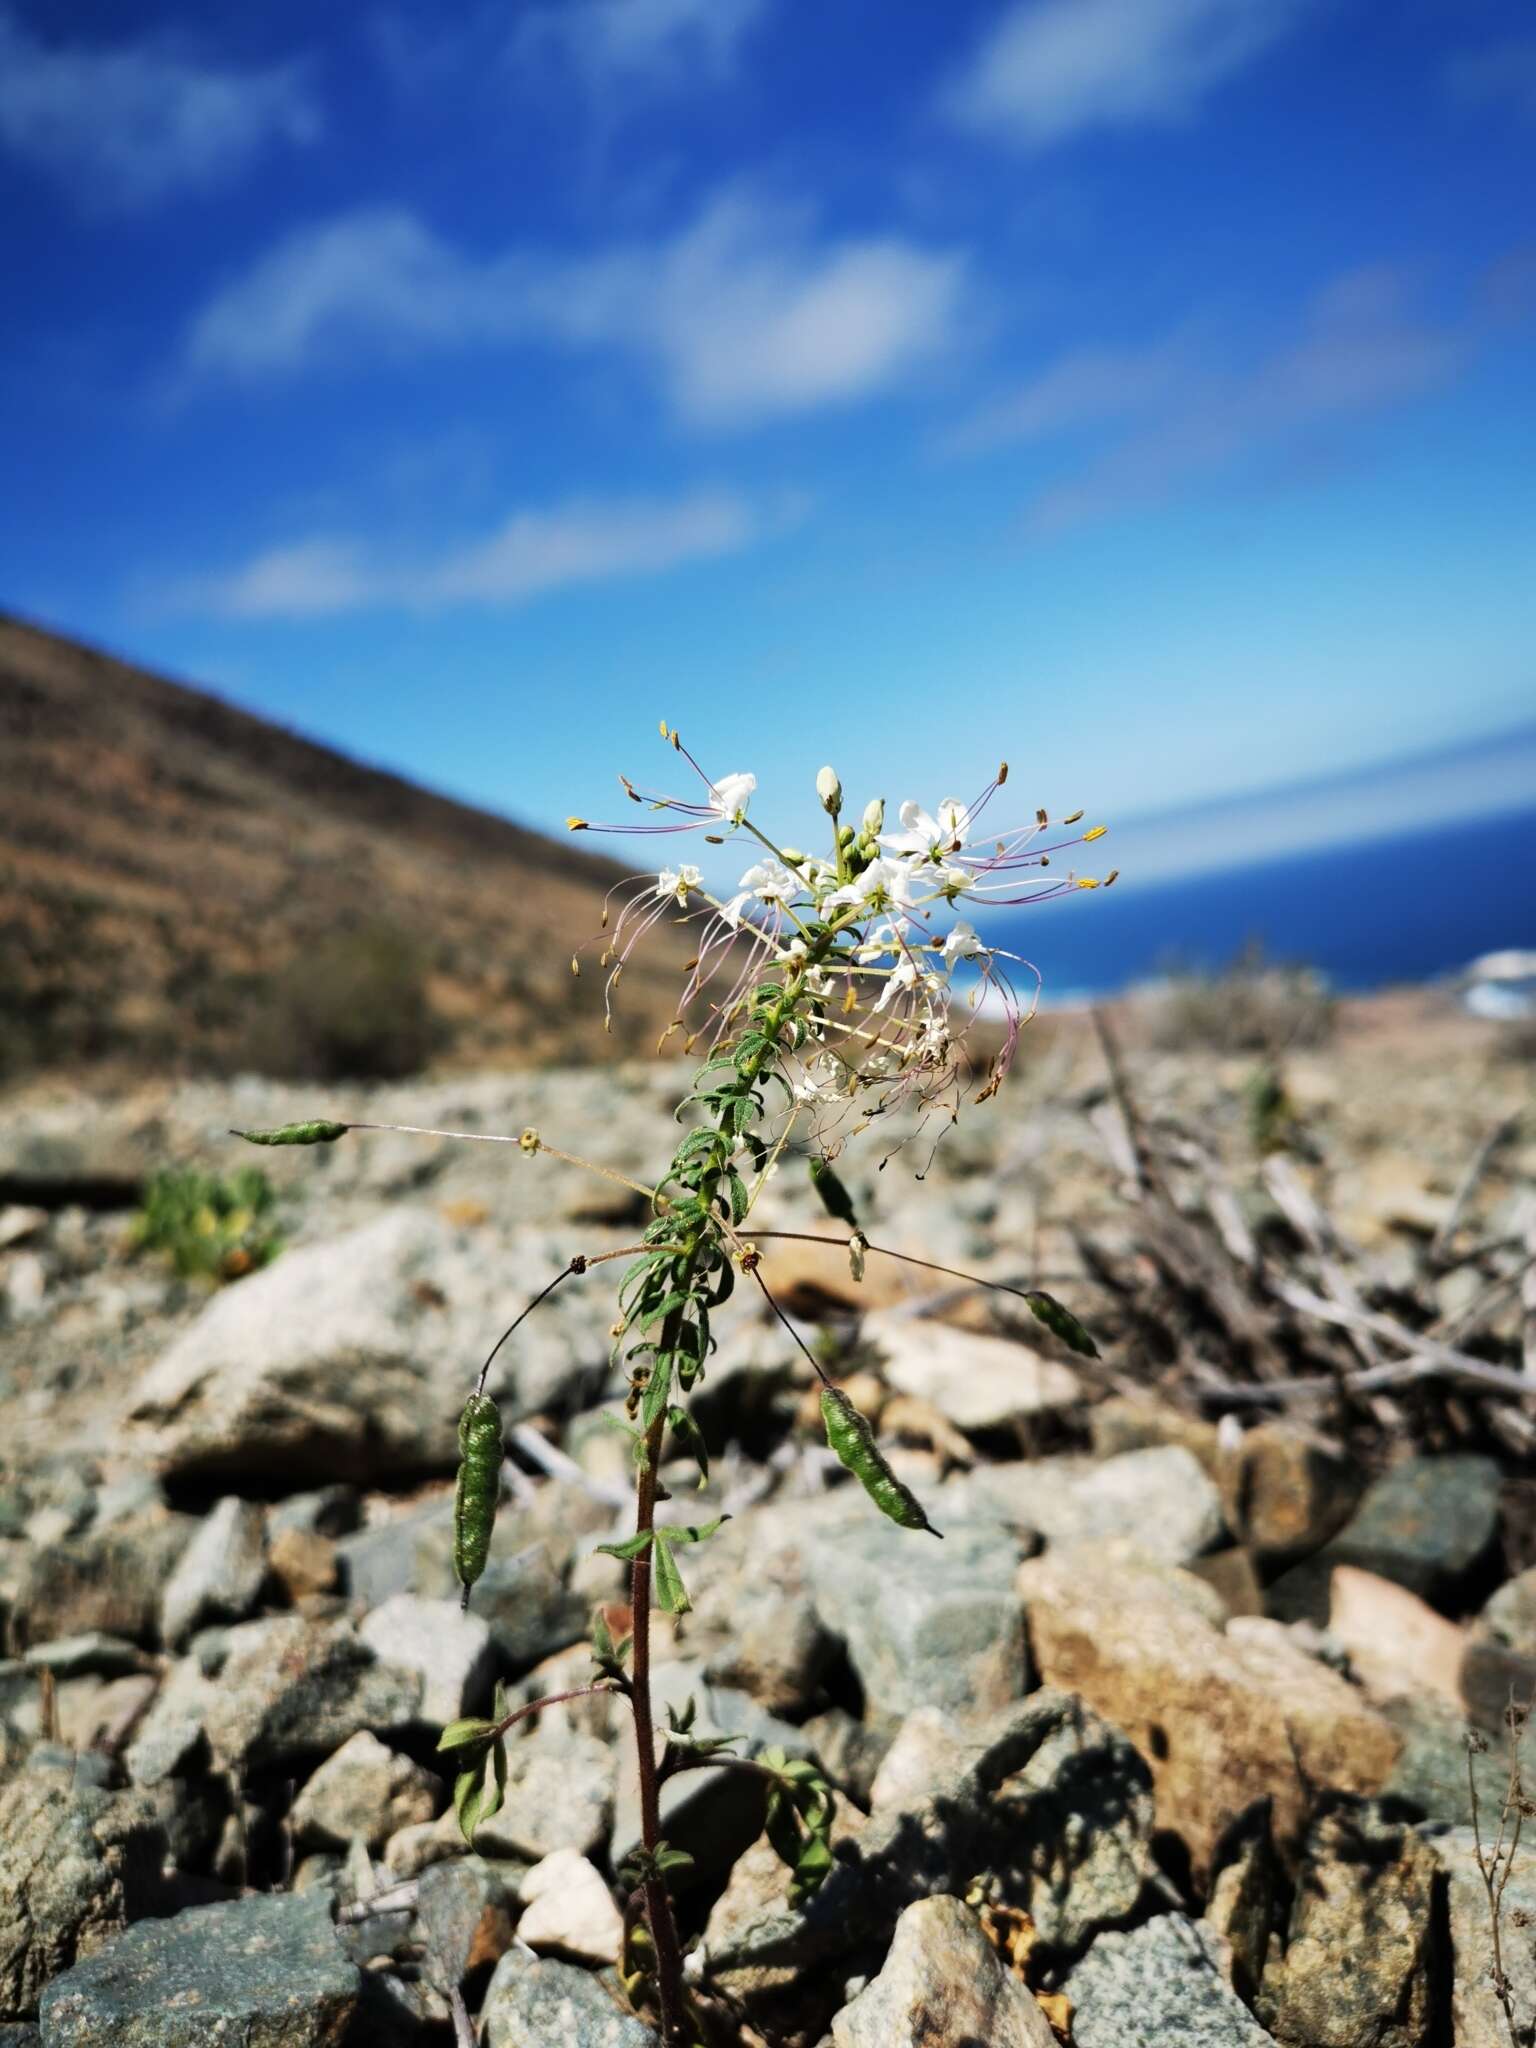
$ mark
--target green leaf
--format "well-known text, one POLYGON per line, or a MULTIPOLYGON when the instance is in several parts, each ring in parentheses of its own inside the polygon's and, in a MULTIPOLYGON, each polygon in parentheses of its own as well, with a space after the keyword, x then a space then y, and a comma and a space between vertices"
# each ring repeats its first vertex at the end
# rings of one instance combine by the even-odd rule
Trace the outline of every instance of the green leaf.
POLYGON ((694 1459, 699 1471, 698 1486, 702 1489, 709 1480, 709 1460, 707 1447, 701 1431, 689 1411, 679 1405, 672 1405, 667 1412, 668 1424, 674 1435, 694 1459))
POLYGON ((663 1876, 672 1871, 680 1871, 694 1868, 694 1859, 688 1852, 663 1843, 659 1844, 653 1859, 653 1867, 659 1875, 663 1876))
POLYGON ((688 1294, 673 1289, 654 1307, 649 1309, 639 1318, 636 1326, 643 1330, 677 1310, 685 1307, 691 1298, 688 1294))
POLYGON ((740 1224, 747 1215, 749 1204, 748 1192, 744 1181, 740 1174, 732 1172, 729 1177, 729 1187, 732 1224, 740 1224))
POLYGON ((667 1525, 656 1532, 671 1544, 696 1544, 706 1540, 718 1531, 723 1524, 732 1518, 727 1514, 722 1515, 706 1525, 667 1525))
POLYGON ((1027 1294, 1025 1298, 1032 1313, 1073 1351, 1082 1355, 1097 1358, 1099 1354, 1096 1343, 1082 1323, 1053 1296, 1040 1289, 1027 1294))
POLYGON ((677 1615, 691 1611, 691 1603, 666 1536, 657 1531, 653 1554, 654 1582, 658 1604, 665 1613, 677 1615))
POLYGON ((454 1807, 465 1842, 472 1847, 475 1828, 500 1810, 505 1795, 508 1768, 504 1737, 496 1741, 491 1750, 489 1773, 483 1756, 457 1776, 454 1792, 454 1807))
POLYGON ((480 1717, 470 1717, 453 1721, 444 1727, 436 1747, 439 1752, 449 1751, 487 1740, 493 1733, 496 1723, 480 1717))
POLYGON ((267 1130, 233 1130, 231 1134, 258 1146, 281 1146, 327 1144, 335 1142, 352 1128, 347 1123, 315 1119, 288 1124, 267 1130))
POLYGON ((631 1562, 645 1555, 652 1543, 653 1532, 646 1529, 620 1542, 600 1544, 596 1547, 598 1553, 610 1555, 622 1561, 631 1562))
POLYGON ((641 1421, 647 1433, 660 1416, 665 1412, 670 1394, 673 1371, 672 1359, 669 1355, 658 1352, 654 1357, 642 1402, 641 1421))

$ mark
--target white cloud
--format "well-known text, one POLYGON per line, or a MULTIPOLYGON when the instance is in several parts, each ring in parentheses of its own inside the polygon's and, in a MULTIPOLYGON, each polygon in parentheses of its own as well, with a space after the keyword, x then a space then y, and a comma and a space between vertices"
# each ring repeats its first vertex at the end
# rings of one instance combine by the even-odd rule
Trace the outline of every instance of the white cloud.
POLYGON ((959 125, 1028 148, 1047 148, 1088 130, 1183 120, 1217 86, 1289 31, 1307 0, 1024 0, 1007 11, 944 94, 943 109, 959 125))
POLYGON ((1142 349, 1087 349, 1066 354, 1017 392, 953 432, 946 445, 951 452, 979 452, 1003 443, 1098 435, 1100 451, 1034 500, 1027 521, 1035 532, 1054 531, 1169 497, 1193 479, 1293 445, 1333 422, 1361 417, 1432 391, 1451 381, 1472 346, 1468 332, 1415 315, 1405 274, 1384 264, 1344 274, 1316 296, 1291 339, 1242 365, 1237 350, 1220 351, 1192 328, 1142 349))
POLYGON ((557 0, 523 15, 512 42, 514 59, 555 55, 597 89, 611 84, 665 86, 695 82, 701 68, 720 78, 734 70, 741 42, 765 12, 767 0, 557 0))
POLYGON ((701 490, 673 500, 573 501, 553 509, 517 512, 490 534, 426 561, 393 560, 358 540, 320 536, 266 551, 234 571, 184 580, 161 595, 163 609, 237 619, 298 618, 389 608, 433 609, 452 604, 517 605, 564 587, 667 572, 685 564, 733 555, 788 528, 805 510, 799 500, 753 501, 726 490, 701 490))
POLYGON ((1453 60, 1446 75, 1453 95, 1467 105, 1478 106, 1506 101, 1528 118, 1536 119, 1536 36, 1512 39, 1478 51, 1465 53, 1453 60))
POLYGON ((320 117, 298 63, 242 71, 198 61, 160 41, 98 45, 42 43, 9 10, 0 7, 0 144, 74 189, 89 204, 114 210, 148 204, 179 188, 203 188, 229 176, 270 143, 310 144, 320 132, 320 117))
POLYGON ((524 342, 574 349, 609 348, 639 356, 659 379, 675 411, 698 425, 725 426, 857 400, 890 387, 955 339, 966 269, 958 252, 927 249, 895 236, 818 240, 805 213, 738 191, 717 198, 693 224, 660 241, 622 244, 572 259, 516 250, 479 258, 447 244, 407 211, 377 210, 345 215, 297 234, 224 289, 201 313, 188 339, 189 368, 246 377, 297 369, 318 357, 381 347, 415 352, 524 342))

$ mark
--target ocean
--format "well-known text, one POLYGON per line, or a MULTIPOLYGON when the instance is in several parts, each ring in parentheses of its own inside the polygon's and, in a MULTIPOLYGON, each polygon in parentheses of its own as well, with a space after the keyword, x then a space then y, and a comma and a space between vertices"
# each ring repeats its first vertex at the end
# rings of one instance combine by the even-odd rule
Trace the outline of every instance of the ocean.
POLYGON ((1031 958, 1044 977, 1043 1004, 1109 994, 1173 971, 1222 969, 1252 942, 1261 946, 1267 960, 1314 966, 1338 991, 1359 992, 1453 975, 1480 954, 1504 947, 1536 947, 1536 806, 1165 881, 1078 895, 976 921, 985 939, 1031 958))

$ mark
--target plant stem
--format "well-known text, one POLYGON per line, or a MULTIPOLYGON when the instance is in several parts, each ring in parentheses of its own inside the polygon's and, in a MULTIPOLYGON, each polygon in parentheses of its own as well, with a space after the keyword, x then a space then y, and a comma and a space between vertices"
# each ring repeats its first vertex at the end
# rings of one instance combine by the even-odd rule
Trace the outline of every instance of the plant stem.
MULTIPOLYGON (((632 1650, 630 1693, 637 1747, 642 1845, 653 1856, 660 1841, 659 1783, 650 1692, 650 1646, 651 1566, 648 1548, 631 1566, 632 1650)), ((682 1953, 665 1879, 653 1873, 644 1882, 645 1907, 656 1958, 656 1976, 663 2048, 682 2044, 682 1953)), ((646 1459, 637 1478, 636 1533, 653 1529, 658 1474, 666 1417, 660 1416, 646 1436, 646 1459)))

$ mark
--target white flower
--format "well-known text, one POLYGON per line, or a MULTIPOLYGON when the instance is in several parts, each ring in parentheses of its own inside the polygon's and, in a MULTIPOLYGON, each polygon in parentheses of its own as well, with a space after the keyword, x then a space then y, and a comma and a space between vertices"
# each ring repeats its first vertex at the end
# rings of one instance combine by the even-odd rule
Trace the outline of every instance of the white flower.
POLYGON ((757 786, 757 779, 752 773, 735 773, 724 777, 717 783, 710 786, 710 809, 723 820, 732 821, 745 816, 750 798, 757 786))
POLYGON ((902 802, 899 813, 903 831, 881 836, 880 843, 896 854, 923 861, 940 862, 945 855, 958 850, 964 843, 964 824, 967 807, 956 798, 944 798, 938 806, 936 816, 931 816, 914 801, 902 802))
POLYGON ((816 779, 817 794, 823 808, 835 818, 842 808, 842 786, 835 770, 829 765, 823 767, 818 773, 816 779))
POLYGON ((959 960, 974 958, 988 950, 971 925, 966 920, 960 920, 946 936, 939 951, 946 968, 952 968, 959 960))
POLYGON ((663 868, 659 873, 655 893, 662 898, 675 897, 680 904, 686 905, 688 890, 700 887, 702 880, 701 870, 693 864, 685 864, 678 869, 663 868))
POLYGON ((913 879, 908 867, 902 863, 881 857, 873 861, 854 879, 824 898, 824 907, 851 905, 863 910, 907 909, 912 903, 913 879))
POLYGON ((738 893, 722 909, 722 915, 733 925, 739 924, 744 904, 754 899, 764 902, 786 903, 804 888, 801 879, 782 863, 773 858, 752 865, 738 880, 738 893))

